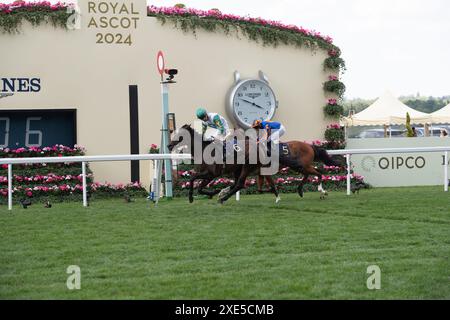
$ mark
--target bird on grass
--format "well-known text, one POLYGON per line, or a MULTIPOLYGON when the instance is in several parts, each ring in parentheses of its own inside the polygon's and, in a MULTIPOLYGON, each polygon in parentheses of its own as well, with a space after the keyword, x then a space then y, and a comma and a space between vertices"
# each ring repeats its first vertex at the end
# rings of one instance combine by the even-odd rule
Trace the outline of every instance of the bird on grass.
POLYGON ((32 205, 32 203, 30 199, 23 199, 21 200, 20 201, 20 202, 23 208, 25 209, 29 208, 27 207, 32 205))
POLYGON ((359 181, 354 184, 352 184, 351 189, 352 193, 355 194, 355 193, 359 194, 359 192, 361 189, 365 189, 366 188, 366 184, 363 182, 359 181))
POLYGON ((86 193, 87 202, 87 206, 90 206, 91 193, 92 192, 88 191, 86 193))
POLYGON ((131 198, 131 197, 130 195, 126 194, 124 197, 124 201, 127 203, 130 203, 135 201, 131 198))

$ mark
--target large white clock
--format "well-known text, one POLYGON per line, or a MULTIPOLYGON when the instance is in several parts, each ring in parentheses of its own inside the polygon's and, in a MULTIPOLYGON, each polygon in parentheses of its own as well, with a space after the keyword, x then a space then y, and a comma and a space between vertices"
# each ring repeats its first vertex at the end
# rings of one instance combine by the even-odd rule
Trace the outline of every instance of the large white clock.
POLYGON ((231 88, 229 96, 227 100, 227 111, 230 118, 233 118, 239 128, 247 129, 251 127, 255 120, 270 120, 274 117, 278 104, 275 94, 270 86, 267 78, 261 70, 259 73, 259 79, 251 79, 241 80, 238 72, 236 70, 235 75, 235 85, 231 88))

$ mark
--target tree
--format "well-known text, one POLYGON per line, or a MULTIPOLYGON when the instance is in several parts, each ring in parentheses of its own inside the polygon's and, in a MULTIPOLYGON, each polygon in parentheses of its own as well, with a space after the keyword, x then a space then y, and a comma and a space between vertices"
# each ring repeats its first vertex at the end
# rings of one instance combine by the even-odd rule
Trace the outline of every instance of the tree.
POLYGON ((414 131, 413 130, 411 126, 411 119, 409 113, 407 113, 406 120, 407 137, 415 137, 414 131))

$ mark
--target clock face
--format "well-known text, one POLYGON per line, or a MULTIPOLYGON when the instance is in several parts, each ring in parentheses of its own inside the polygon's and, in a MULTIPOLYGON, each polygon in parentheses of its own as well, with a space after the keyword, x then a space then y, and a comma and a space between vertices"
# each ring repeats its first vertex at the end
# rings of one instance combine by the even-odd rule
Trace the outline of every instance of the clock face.
POLYGON ((273 118, 276 108, 276 98, 274 92, 266 82, 259 80, 245 80, 238 84, 232 94, 231 99, 233 114, 239 125, 244 128, 250 128, 255 120, 269 120, 273 118))

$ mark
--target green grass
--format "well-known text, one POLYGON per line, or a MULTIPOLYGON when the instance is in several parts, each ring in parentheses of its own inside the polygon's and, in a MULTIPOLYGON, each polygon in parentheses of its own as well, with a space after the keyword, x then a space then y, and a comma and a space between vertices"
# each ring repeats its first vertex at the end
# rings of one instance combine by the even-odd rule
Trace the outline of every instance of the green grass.
POLYGON ((318 193, 308 193, 303 200, 294 194, 282 195, 282 202, 276 206, 272 195, 244 196, 239 204, 232 200, 222 206, 211 200, 199 200, 190 205, 185 198, 161 202, 157 208, 144 200, 129 204, 118 200, 98 201, 85 210, 80 203, 56 204, 51 210, 35 204, 26 210, 16 207, 10 214, 4 206, 0 207, 0 299, 55 299, 326 299, 450 299, 450 196, 437 187, 417 188, 363 190, 361 194, 347 198, 344 193, 331 193, 327 200, 320 202, 318 193), (381 269, 382 290, 368 291, 366 268, 371 265, 378 265, 381 269), (68 265, 81 266, 81 290, 69 291, 66 286, 68 265))

